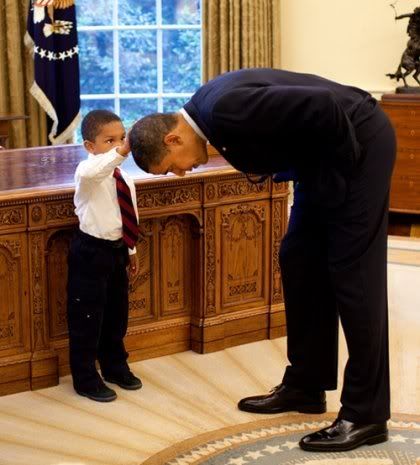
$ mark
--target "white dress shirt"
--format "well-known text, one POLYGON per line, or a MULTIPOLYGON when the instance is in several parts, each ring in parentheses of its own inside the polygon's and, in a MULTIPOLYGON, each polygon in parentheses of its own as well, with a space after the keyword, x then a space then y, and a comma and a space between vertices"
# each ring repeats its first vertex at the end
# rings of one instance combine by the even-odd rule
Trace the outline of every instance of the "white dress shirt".
POLYGON ((184 108, 180 108, 179 113, 184 117, 187 122, 200 137, 208 143, 207 137, 205 135, 199 127, 187 112, 184 108))
MULTIPOLYGON (((120 209, 117 197, 116 180, 113 176, 114 169, 122 164, 126 158, 118 154, 115 148, 106 153, 96 155, 88 154, 88 158, 79 163, 75 173, 75 180, 76 186, 74 200, 75 212, 79 219, 81 231, 97 238, 114 241, 122 238, 122 222, 120 209)), ((138 220, 138 214, 134 182, 127 173, 120 168, 121 173, 130 190, 135 212, 138 220)), ((129 255, 136 254, 136 247, 129 249, 129 255)))

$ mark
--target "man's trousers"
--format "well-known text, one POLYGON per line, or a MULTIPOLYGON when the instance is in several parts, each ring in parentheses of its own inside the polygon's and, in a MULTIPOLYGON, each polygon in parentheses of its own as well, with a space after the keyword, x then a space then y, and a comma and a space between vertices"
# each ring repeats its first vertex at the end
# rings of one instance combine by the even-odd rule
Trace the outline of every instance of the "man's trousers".
POLYGON ((288 340, 288 356, 290 364, 286 369, 283 382, 288 385, 309 390, 334 390, 337 384, 338 344, 338 318, 341 322, 347 343, 349 357, 345 370, 341 400, 342 406, 339 416, 353 422, 376 423, 386 421, 390 416, 387 287, 387 233, 390 180, 395 159, 395 135, 390 123, 379 107, 373 117, 372 126, 378 127, 378 120, 383 120, 378 131, 369 132, 369 120, 363 124, 363 131, 356 132, 363 153, 356 169, 348 178, 346 196, 342 204, 333 208, 323 207, 314 203, 304 182, 297 184, 288 230, 280 248, 280 260, 285 300, 288 340))

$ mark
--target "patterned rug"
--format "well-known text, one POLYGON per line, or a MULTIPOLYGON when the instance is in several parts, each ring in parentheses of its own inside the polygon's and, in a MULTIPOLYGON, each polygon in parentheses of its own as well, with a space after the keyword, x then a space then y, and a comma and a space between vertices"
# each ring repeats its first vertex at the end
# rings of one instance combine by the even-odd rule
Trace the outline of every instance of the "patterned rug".
POLYGON ((329 425, 336 415, 328 414, 315 416, 286 414, 270 419, 262 420, 226 428, 200 435, 177 444, 149 458, 141 465, 420 465, 420 415, 395 415, 389 423, 389 438, 388 442, 371 446, 363 446, 353 451, 337 453, 318 453, 302 451, 298 445, 299 439, 306 434, 329 425))

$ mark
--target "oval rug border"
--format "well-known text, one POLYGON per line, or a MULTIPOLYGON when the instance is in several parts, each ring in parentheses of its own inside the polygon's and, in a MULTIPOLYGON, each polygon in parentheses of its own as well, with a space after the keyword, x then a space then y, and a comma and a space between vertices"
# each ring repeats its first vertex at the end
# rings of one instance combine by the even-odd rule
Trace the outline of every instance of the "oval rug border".
MULTIPOLYGON (((270 418, 248 422, 241 423, 200 434, 179 442, 153 455, 141 463, 141 465, 161 465, 173 460, 178 456, 189 452, 193 449, 209 442, 222 439, 227 436, 239 433, 246 433, 253 430, 261 428, 279 426, 292 423, 318 423, 324 421, 334 421, 337 417, 337 413, 329 412, 321 415, 287 414, 280 414, 270 418)), ((420 415, 412 414, 404 414, 394 413, 387 424, 392 428, 392 422, 413 422, 420 423, 420 415)), ((320 425, 316 425, 311 429, 318 429, 320 425)), ((311 427, 307 427, 304 431, 310 431, 311 427)))

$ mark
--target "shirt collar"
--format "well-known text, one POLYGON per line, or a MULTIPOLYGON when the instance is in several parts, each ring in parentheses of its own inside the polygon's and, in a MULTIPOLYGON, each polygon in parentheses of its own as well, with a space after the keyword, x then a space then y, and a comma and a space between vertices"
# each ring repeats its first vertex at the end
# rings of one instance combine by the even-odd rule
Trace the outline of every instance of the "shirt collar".
POLYGON ((195 122, 186 111, 183 107, 179 111, 180 114, 184 117, 187 122, 192 128, 203 140, 207 141, 207 138, 195 122))

